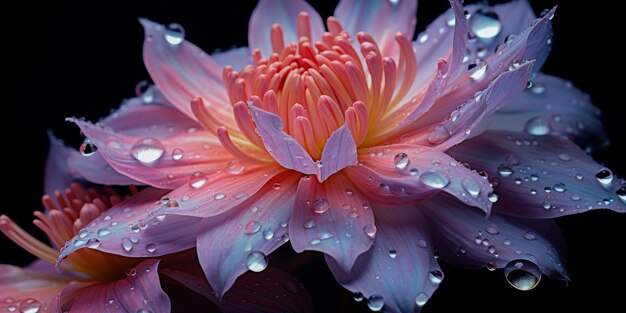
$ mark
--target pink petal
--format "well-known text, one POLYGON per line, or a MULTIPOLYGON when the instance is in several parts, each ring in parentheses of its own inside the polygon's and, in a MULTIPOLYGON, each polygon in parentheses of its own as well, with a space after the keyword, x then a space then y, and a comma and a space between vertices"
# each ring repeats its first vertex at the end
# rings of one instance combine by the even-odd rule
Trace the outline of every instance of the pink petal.
POLYGON ((420 204, 420 208, 433 227, 430 227, 434 242, 434 248, 441 253, 441 257, 447 262, 457 265, 474 268, 485 267, 489 262, 493 262, 500 268, 504 267, 508 262, 518 259, 524 259, 529 260, 538 265, 542 272, 547 274, 554 278, 567 279, 567 274, 562 265, 562 254, 565 249, 565 242, 563 236, 554 222, 550 220, 533 220, 513 218, 493 213, 487 220, 480 211, 464 206, 456 201, 439 197, 420 204))
POLYGON ((222 67, 230 66, 237 70, 243 69, 246 66, 252 64, 252 58, 250 49, 247 47, 243 47, 239 48, 234 48, 223 52, 213 53, 211 56, 215 62, 216 62, 222 67))
POLYGON ((500 130, 518 132, 524 132, 537 136, 552 134, 567 137, 590 151, 595 151, 605 146, 608 142, 602 126, 598 109, 589 102, 589 96, 585 94, 568 82, 560 78, 539 73, 533 83, 533 87, 518 96, 512 101, 497 111, 487 126, 490 130, 500 130))
POLYGON ((492 209, 496 212, 522 217, 539 218, 548 218, 584 212, 591 209, 606 208, 619 212, 626 212, 626 205, 615 192, 623 185, 616 176, 608 184, 602 184, 595 176, 602 170, 608 170, 596 163, 577 146, 565 138, 553 136, 537 137, 519 133, 488 131, 469 141, 451 149, 450 153, 460 161, 469 163, 472 168, 486 171, 493 180, 497 180, 495 191, 501 196, 492 209))
POLYGON ((64 145, 63 141, 57 138, 50 131, 48 132, 49 146, 48 157, 46 161, 44 183, 44 194, 53 195, 55 190, 65 190, 70 184, 76 180, 79 175, 68 166, 68 157, 73 153, 78 153, 64 145))
POLYGON ((221 169, 198 176, 193 175, 190 182, 168 193, 164 190, 149 188, 116 205, 97 218, 69 242, 67 247, 61 251, 61 259, 79 249, 95 245, 89 244, 97 240, 100 244, 95 249, 109 253, 133 257, 149 257, 163 255, 191 248, 195 245, 197 233, 200 229, 201 218, 219 215, 237 206, 253 195, 272 178, 285 170, 281 168, 270 168, 251 165, 239 174, 232 174, 221 169))
POLYGON ((204 219, 197 240, 198 257, 207 278, 212 287, 220 298, 228 291, 238 277, 248 271, 247 262, 251 254, 259 254, 268 255, 287 241, 287 224, 291 216, 299 175, 291 171, 286 171, 267 182, 255 195, 238 206, 221 215, 204 219))
POLYGON ((312 43, 320 39, 325 28, 321 18, 314 8, 304 1, 300 0, 260 0, 253 12, 249 24, 248 41, 250 49, 259 49, 264 57, 269 57, 272 52, 270 33, 272 27, 276 22, 282 27, 283 33, 284 43, 298 43, 297 26, 297 20, 300 12, 307 12, 310 18, 311 24, 312 43))
MULTIPOLYGON (((192 132, 178 124, 164 122, 167 121, 176 121, 176 117, 183 116, 172 108, 153 106, 143 106, 126 113, 126 118, 136 117, 137 128, 133 129, 126 128, 123 133, 117 132, 106 124, 96 125, 80 120, 70 119, 80 127, 84 135, 90 139, 98 148, 99 154, 118 172, 140 182, 159 188, 167 188, 172 189, 187 183, 191 174, 198 171, 204 171, 214 167, 226 168, 230 162, 238 162, 206 131, 200 128, 191 127, 192 132), (150 124, 141 115, 149 116, 161 116, 164 128, 177 125, 173 132, 168 132, 159 138, 149 134, 150 124), (169 120, 165 117, 173 117, 169 120)), ((74 164, 86 162, 81 160, 76 160, 74 164)), ((93 168, 83 164, 82 169, 93 168)), ((97 169, 102 166, 96 162, 97 169)), ((241 162, 240 167, 247 166, 241 162)))
POLYGON ((63 276, 49 270, 54 267, 48 263, 48 269, 43 270, 40 268, 21 268, 16 266, 0 264, 0 297, 6 301, 0 301, 0 309, 8 309, 13 303, 16 310, 19 305, 19 301, 30 298, 35 299, 41 303, 47 299, 53 297, 61 291, 74 277, 63 276), (11 303, 7 302, 5 298, 10 298, 11 303))
POLYGON ((148 259, 142 262, 129 271, 128 277, 109 283, 104 283, 91 286, 84 289, 77 295, 72 304, 70 312, 138 312, 143 309, 148 312, 169 312, 171 304, 168 297, 161 288, 158 272, 159 260, 148 259))
POLYGON ((354 185, 343 174, 339 173, 326 180, 323 184, 307 176, 302 178, 298 186, 293 214, 289 223, 289 234, 292 245, 296 252, 311 250, 323 252, 335 259, 340 266, 346 270, 350 269, 359 255, 371 248, 375 235, 375 225, 371 207, 366 197, 358 191, 354 185))
POLYGON ((373 201, 387 205, 395 205, 399 203, 413 204, 417 201, 429 198, 441 191, 447 192, 469 205, 477 207, 489 213, 492 204, 487 198, 492 190, 488 182, 446 154, 436 150, 420 146, 408 145, 390 145, 378 147, 359 149, 359 166, 347 168, 346 172, 357 188, 373 201))
POLYGON ((372 299, 381 296, 384 303, 383 312, 414 312, 421 308, 415 303, 418 298, 422 304, 430 298, 436 289, 443 275, 433 255, 433 251, 427 231, 429 221, 424 218, 419 208, 411 207, 376 207, 375 211, 378 228, 374 245, 359 257, 350 271, 346 271, 333 259, 327 256, 326 260, 337 281, 352 292, 360 292, 372 305, 372 299))
MULTIPOLYGON (((304 174, 317 174, 317 166, 307 151, 291 136, 284 131, 284 126, 283 122, 279 116, 273 113, 268 112, 250 103, 249 107, 251 111, 253 119, 257 127, 258 132, 268 152, 279 164, 285 168, 295 170, 304 174)), ((261 1, 260 5, 266 1, 261 1)))
POLYGON ((167 41, 167 30, 165 26, 153 22, 146 19, 139 19, 145 30, 145 39, 143 49, 144 62, 151 77, 165 97, 179 110, 195 121, 195 117, 191 110, 190 103, 193 98, 200 96, 205 99, 206 103, 211 106, 211 110, 218 120, 222 121, 230 127, 236 125, 232 116, 232 111, 222 79, 222 67, 213 60, 210 56, 194 45, 186 40, 176 44, 172 44, 167 41))
POLYGON ((398 1, 396 4, 389 1, 341 0, 335 10, 334 15, 348 33, 354 36, 359 32, 369 32, 378 44, 383 56, 391 56, 395 57, 398 51, 398 47, 395 41, 395 37, 396 33, 401 32, 409 38, 412 38, 415 30, 417 6, 417 0, 398 1))
POLYGON ((107 185, 143 185, 143 183, 126 176, 118 172, 110 166, 100 153, 97 153, 88 157, 83 156, 77 151, 70 148, 66 148, 70 151, 66 161, 72 172, 76 173, 77 178, 81 178, 93 183, 107 185))
POLYGON ((327 141, 324 147, 319 165, 323 165, 319 169, 318 180, 322 182, 335 173, 347 167, 358 163, 357 156, 357 147, 350 131, 345 123, 344 125, 333 132, 327 141))

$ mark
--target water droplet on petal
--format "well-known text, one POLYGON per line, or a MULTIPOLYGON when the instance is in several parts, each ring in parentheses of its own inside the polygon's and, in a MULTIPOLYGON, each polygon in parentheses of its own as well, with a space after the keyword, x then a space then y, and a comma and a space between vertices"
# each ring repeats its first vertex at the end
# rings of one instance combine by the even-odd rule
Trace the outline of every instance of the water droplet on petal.
POLYGON ((621 200, 622 201, 626 202, 626 186, 621 186, 616 192, 616 193, 621 200))
POLYGON ((318 199, 314 202, 312 207, 314 212, 320 214, 322 214, 326 212, 330 207, 328 200, 321 198, 322 199, 318 199))
POLYGON ((183 157, 183 150, 178 148, 177 148, 173 150, 171 155, 173 160, 175 160, 177 161, 182 159, 183 157))
POLYGON ((137 83, 135 87, 135 92, 136 96, 141 98, 141 100, 145 103, 152 103, 154 99, 154 93, 149 82, 145 80, 142 80, 137 83))
POLYGON ((390 250, 389 253, 389 257, 393 259, 395 259, 397 257, 397 253, 396 250, 390 250))
POLYGON ((217 200, 221 200, 225 198, 227 196, 223 193, 217 193, 216 195, 215 193, 214 199, 217 200))
POLYGON ((462 180, 462 187, 474 198, 476 198, 480 193, 480 186, 474 179, 466 178, 462 180))
POLYGON ((207 179, 204 173, 197 171, 199 172, 195 172, 190 176, 190 180, 189 183, 191 187, 196 189, 202 187, 207 181, 207 179))
POLYGON ((469 20, 469 26, 473 33, 478 37, 482 39, 491 39, 495 37, 500 33, 502 29, 502 25, 497 14, 493 11, 486 9, 480 9, 471 16, 469 20))
POLYGON ((486 268, 490 271, 495 271, 497 268, 497 264, 494 262, 488 262, 486 268))
POLYGON ((129 238, 124 237, 124 238, 121 239, 121 245, 123 249, 127 252, 129 252, 132 250, 133 246, 133 244, 129 238))
POLYGON ((513 174, 513 170, 509 165, 505 164, 502 164, 497 168, 499 175, 505 178, 506 178, 513 174))
POLYGON ((255 272, 261 272, 267 267, 268 263, 267 257, 263 252, 259 251, 252 251, 248 256, 246 260, 246 265, 249 270, 255 272))
POLYGON ((423 239, 421 239, 419 240, 417 245, 421 248, 427 248, 428 246, 427 242, 423 239))
POLYGON ((371 224, 367 224, 363 229, 364 232, 369 238, 374 239, 377 229, 375 225, 371 224))
POLYGON ((142 164, 150 164, 156 161, 161 158, 165 151, 165 149, 161 142, 158 139, 150 137, 140 138, 132 147, 131 150, 131 155, 142 164))
POLYGON ((109 229, 105 228, 101 228, 97 231, 97 235, 101 237, 108 236, 108 235, 112 233, 111 232, 109 229))
POLYGON ((153 253, 155 252, 157 247, 155 243, 147 243, 145 247, 147 252, 153 253))
POLYGON ((564 183, 560 182, 557 182, 553 187, 553 189, 557 192, 561 193, 566 191, 567 189, 564 183))
POLYGON ((377 294, 373 294, 368 298, 367 302, 368 308, 372 311, 381 311, 384 305, 384 299, 382 295, 377 294))
POLYGON ((487 233, 492 234, 490 235, 495 235, 499 234, 499 231, 497 225, 493 224, 489 224, 486 228, 487 233))
POLYGON ((79 149, 81 155, 86 156, 90 156, 96 153, 97 151, 97 146, 92 143, 89 139, 85 139, 83 143, 81 145, 79 149))
POLYGON ((488 65, 486 61, 482 59, 478 58, 472 62, 468 65, 468 69, 470 72, 470 77, 474 80, 478 80, 482 78, 485 74, 488 67, 488 65))
POLYGON ((498 194, 494 192, 492 192, 488 194, 488 200, 493 203, 497 202, 499 198, 498 194))
POLYGON ((185 36, 185 32, 184 28, 180 25, 176 23, 171 23, 166 27, 165 32, 165 39, 170 45, 175 47, 176 46, 180 45, 184 40, 185 36))
POLYGON ((522 259, 510 261, 504 268, 504 274, 507 281, 515 288, 519 290, 526 291, 533 289, 538 285, 542 275, 540 270, 536 264, 530 261, 522 259))
POLYGON ((536 238, 536 236, 531 232, 527 232, 524 234, 524 238, 528 240, 535 240, 536 238))
POLYGON ((364 298, 363 294, 361 292, 357 292, 353 294, 353 299, 358 302, 362 301, 364 298))
POLYGON ((408 155, 406 153, 402 152, 399 152, 394 158, 394 163, 396 168, 400 170, 402 170, 406 168, 409 164, 410 163, 410 159, 408 155))
POLYGON ((548 135, 551 131, 550 125, 547 120, 542 117, 534 117, 527 121, 523 128, 525 132, 531 135, 537 136, 541 136, 548 135))
POLYGON ((247 235, 251 235, 255 234, 261 229, 262 225, 258 221, 252 220, 247 223, 244 228, 244 233, 247 235))
POLYGON ((305 229, 310 229, 316 226, 316 224, 314 220, 310 219, 304 222, 303 226, 305 229))
POLYGON ((432 144, 438 144, 442 143, 448 139, 450 138, 451 134, 450 130, 445 126, 443 125, 438 125, 432 129, 427 138, 428 141, 432 144))
POLYGON ((442 189, 448 185, 450 181, 448 177, 444 174, 438 172, 430 171, 422 174, 419 178, 420 182, 430 187, 438 189, 442 189))
POLYGON ((266 228, 263 232, 263 237, 267 240, 271 240, 274 236, 274 231, 270 228, 266 228))
POLYGON ((41 306, 41 303, 35 299, 31 298, 26 298, 20 302, 19 308, 19 312, 24 313, 34 313, 38 312, 41 306))
POLYGON ((429 299, 429 297, 426 293, 422 292, 420 292, 415 298, 415 302, 418 307, 422 307, 426 304, 429 299))
POLYGON ((552 205, 550 201, 547 200, 543 202, 542 205, 545 210, 550 210, 552 207, 552 205))
POLYGON ((226 169, 227 172, 235 175, 240 174, 245 171, 245 166, 241 164, 238 160, 232 160, 227 164, 226 169))
POLYGON ((613 179, 613 175, 611 171, 608 169, 603 169, 598 172, 597 172, 595 176, 600 183, 605 186, 610 185, 613 179))
POLYGON ((429 273, 429 278, 431 282, 435 285, 439 285, 443 280, 444 279, 444 275, 442 271, 438 270, 434 270, 429 273))
POLYGON ((100 247, 101 245, 100 239, 92 238, 88 240, 86 246, 93 249, 100 247))

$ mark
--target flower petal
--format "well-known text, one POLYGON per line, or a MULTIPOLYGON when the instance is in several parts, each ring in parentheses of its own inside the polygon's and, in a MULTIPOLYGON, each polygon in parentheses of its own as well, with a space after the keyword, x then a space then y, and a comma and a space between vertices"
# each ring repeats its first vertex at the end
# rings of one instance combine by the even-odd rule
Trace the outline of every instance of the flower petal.
POLYGON ((242 47, 238 48, 234 48, 223 52, 213 53, 211 56, 215 62, 216 62, 222 67, 230 66, 237 70, 243 69, 246 66, 252 64, 252 58, 250 49, 247 47, 242 47))
POLYGON ((333 132, 327 141, 324 147, 319 165, 323 165, 319 169, 318 180, 322 182, 335 173, 338 172, 346 167, 354 165, 358 163, 357 156, 357 147, 351 133, 346 124, 345 124, 333 132))
POLYGON ((54 136, 51 131, 48 132, 49 146, 48 157, 46 161, 44 180, 44 194, 53 195, 55 190, 64 190, 73 182, 77 179, 76 175, 68 165, 68 159, 71 154, 77 152, 65 146, 62 141, 54 136))
POLYGON ((375 202, 390 205, 401 203, 407 204, 432 197, 440 191, 444 191, 458 198, 469 205, 478 207, 488 213, 490 212, 491 203, 488 197, 492 190, 488 182, 463 166, 445 153, 425 147, 412 145, 390 145, 378 147, 359 149, 359 166, 347 168, 346 172, 357 188, 370 199, 375 202))
POLYGON ((141 262, 130 271, 127 277, 110 283, 104 283, 93 285, 82 290, 75 298, 71 307, 71 312, 139 312, 143 310, 147 312, 169 312, 171 304, 168 297, 161 288, 158 272, 159 261, 150 259, 141 262))
MULTIPOLYGON (((0 303, 0 309, 4 308, 7 312, 12 303, 14 312, 19 305, 19 301, 30 298, 36 299, 41 302, 58 294, 73 278, 68 276, 64 276, 51 271, 48 269, 44 270, 29 268, 22 268, 11 265, 0 264, 0 298, 6 299, 0 303)), ((53 265, 46 263, 50 269, 53 265)))
POLYGON ((213 289, 220 298, 228 291, 238 277, 248 271, 247 262, 251 254, 260 252, 264 255, 268 255, 286 242, 287 226, 293 206, 299 175, 291 171, 286 171, 267 182, 255 195, 231 210, 218 216, 203 219, 197 239, 197 245, 198 257, 207 278, 213 289))
POLYGON ((435 199, 423 202, 419 206, 424 213, 426 219, 434 226, 430 228, 434 243, 434 247, 445 261, 457 265, 474 268, 486 266, 490 262, 494 262, 497 267, 502 268, 510 261, 518 259, 526 259, 538 265, 542 272, 559 279, 567 279, 567 274, 561 263, 562 255, 565 250, 565 241, 560 231, 554 222, 550 220, 534 220, 514 218, 498 214, 492 214, 487 220, 481 212, 450 199, 439 197, 435 199))
POLYGON ((273 113, 268 112, 251 104, 249 104, 253 119, 257 127, 258 132, 262 139, 264 145, 269 153, 279 164, 285 168, 295 170, 304 174, 317 174, 317 166, 307 151, 291 136, 284 131, 284 126, 283 122, 279 116, 273 113))
POLYGON ((517 133, 508 132, 488 131, 471 140, 451 149, 450 154, 460 161, 469 163, 473 168, 486 171, 495 183, 500 198, 493 208, 495 212, 521 217, 538 218, 549 218, 583 212, 591 209, 606 208, 619 212, 626 212, 625 202, 615 193, 622 185, 617 178, 606 180, 600 180, 595 176, 604 168, 596 163, 577 146, 565 138, 553 136, 540 137, 517 133))
MULTIPOLYGON (((150 127, 141 116, 161 116, 162 126, 171 125, 183 126, 179 124, 170 124, 164 121, 171 121, 165 116, 170 116, 173 120, 182 115, 172 108, 153 106, 142 106, 127 113, 127 118, 136 117, 138 126, 134 129, 125 129, 125 134, 117 132, 106 124, 96 125, 81 120, 69 119, 80 127, 83 133, 87 137, 98 147, 100 155, 108 162, 111 167, 120 173, 140 182, 159 188, 167 188, 172 189, 187 183, 191 174, 198 171, 203 171, 213 167, 226 168, 230 162, 238 162, 206 131, 200 128, 191 127, 192 132, 185 128, 165 134, 161 138, 151 135, 137 135, 146 133, 150 127)), ((239 165, 245 168, 245 163, 239 165)))
POLYGON ((552 134, 567 137, 575 142, 588 151, 595 151, 607 145, 608 143, 600 118, 600 111, 589 102, 589 96, 585 94, 568 82, 560 78, 540 73, 533 82, 533 87, 522 93, 505 106, 498 110, 490 121, 485 122, 488 129, 518 132, 525 132, 537 136, 552 134))
POLYGON ((216 216, 237 206, 253 195, 273 177, 284 170, 278 167, 272 168, 256 166, 250 166, 241 174, 232 174, 221 169, 205 174, 193 175, 190 182, 168 193, 164 190, 148 188, 123 201, 99 216, 78 235, 71 239, 61 253, 60 260, 74 251, 88 246, 104 252, 133 257, 149 257, 163 255, 191 248, 195 245, 202 217, 216 216), (96 239, 99 244, 96 248, 91 245, 96 239))
POLYGON ((321 251, 335 259, 339 265, 348 271, 358 256, 370 248, 374 239, 375 233, 374 217, 369 202, 342 173, 336 173, 322 184, 308 176, 301 178, 298 186, 293 213, 289 225, 289 234, 292 245, 296 252, 301 252, 307 250, 321 251))
POLYGON ((250 49, 259 49, 264 57, 268 58, 272 52, 270 33, 271 29, 274 24, 279 24, 282 28, 284 41, 286 44, 293 43, 298 43, 297 24, 298 17, 300 12, 304 12, 308 13, 311 24, 311 42, 319 40, 325 28, 321 18, 314 8, 304 1, 300 0, 260 0, 250 18, 248 36, 248 41, 250 49))
POLYGON ((326 257, 328 265, 338 282, 351 291, 361 293, 369 302, 370 306, 378 307, 384 301, 383 311, 388 312, 414 312, 420 308, 416 302, 423 304, 432 296, 443 276, 434 256, 432 248, 429 243, 427 220, 423 216, 418 208, 412 207, 376 207, 375 211, 378 228, 374 245, 359 257, 350 271, 346 271, 332 258, 326 257))
POLYGON ((417 0, 385 1, 359 0, 341 0, 335 10, 334 15, 340 22, 345 30, 350 34, 356 35, 359 32, 368 32, 375 39, 379 46, 383 56, 396 56, 398 49, 395 39, 396 33, 401 32, 409 38, 413 38, 416 22, 417 4, 417 0))
POLYGON ((193 98, 200 96, 206 100, 207 105, 211 106, 212 113, 227 126, 231 127, 236 125, 232 115, 232 111, 222 79, 222 67, 213 60, 210 56, 194 45, 186 40, 172 44, 167 39, 171 35, 167 33, 166 27, 145 19, 139 19, 145 30, 145 39, 143 49, 143 53, 145 65, 151 77, 165 97, 179 110, 193 120, 196 120, 189 104, 193 98))

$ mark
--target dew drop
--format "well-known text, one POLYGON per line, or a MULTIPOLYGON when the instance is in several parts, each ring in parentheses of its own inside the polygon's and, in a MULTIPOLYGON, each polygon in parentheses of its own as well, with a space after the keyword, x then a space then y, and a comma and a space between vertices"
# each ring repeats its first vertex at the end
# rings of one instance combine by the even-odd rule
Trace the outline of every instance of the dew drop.
POLYGON ((35 299, 33 298, 28 298, 21 301, 20 304, 18 308, 20 313, 34 313, 38 312, 41 307, 41 303, 35 299))
POLYGON ((509 165, 505 164, 501 164, 498 168, 497 170, 500 176, 506 178, 512 175, 513 174, 513 170, 509 165))
POLYGON ((469 178, 465 178, 462 182, 462 187, 474 198, 476 198, 480 193, 480 185, 474 180, 469 178))
POLYGON ((486 268, 490 271, 495 271, 497 269, 497 265, 496 263, 492 261, 493 262, 488 262, 486 266, 486 268))
POLYGON ((177 161, 182 159, 184 153, 182 149, 177 148, 173 150, 171 155, 173 160, 175 160, 177 161))
POLYGON ((416 176, 419 172, 420 171, 416 168, 412 168, 409 170, 409 174, 412 176, 416 176))
POLYGON ((399 152, 394 158, 394 163, 396 168, 400 170, 402 170, 406 168, 409 164, 410 163, 410 159, 408 155, 406 153, 402 152, 399 152))
POLYGON ((420 292, 415 298, 415 302, 418 307, 422 307, 426 304, 429 299, 429 297, 426 293, 422 292, 420 292))
POLYGON ((135 87, 135 92, 136 96, 141 98, 141 100, 145 103, 152 103, 154 99, 154 93, 152 88, 151 87, 149 82, 145 80, 142 80, 137 83, 135 87))
POLYGON ((566 191, 567 189, 564 183, 560 182, 557 182, 553 187, 553 189, 557 192, 562 193, 566 191))
POLYGON ((226 196, 225 194, 220 192, 220 193, 215 194, 214 199, 217 200, 221 200, 225 198, 226 196))
POLYGON ((101 245, 101 243, 99 239, 94 238, 87 240, 87 247, 94 249, 100 247, 101 245))
POLYGON ((146 251, 151 252, 149 253, 153 253, 155 252, 157 247, 155 243, 147 243, 145 247, 146 251))
POLYGON ((374 239, 377 229, 375 225, 371 224, 367 224, 363 229, 364 232, 369 238, 374 239))
POLYGON ((305 229, 310 229, 315 227, 316 225, 315 221, 311 219, 310 219, 304 222, 303 226, 305 229))
POLYGON ((439 144, 444 142, 448 139, 450 138, 451 134, 450 130, 445 126, 443 125, 436 125, 438 126, 434 127, 428 135, 427 140, 432 144, 439 144))
POLYGON ((226 169, 226 171, 231 174, 237 175, 243 173, 245 170, 245 166, 241 164, 238 160, 232 160, 227 164, 226 169))
POLYGON ((361 302, 364 298, 363 294, 361 292, 357 292, 353 294, 353 299, 357 302, 361 302))
POLYGON ((267 267, 268 263, 267 257, 263 252, 259 251, 252 251, 248 256, 246 260, 246 265, 249 270, 255 272, 260 272, 262 271, 267 267))
POLYGON ((499 231, 497 225, 493 224, 489 224, 486 228, 487 233, 492 234, 490 235, 495 235, 499 234, 499 231))
POLYGON ((258 221, 252 220, 247 223, 244 228, 244 233, 247 235, 251 235, 255 234, 261 229, 262 225, 258 221))
POLYGON ((427 242, 423 239, 421 239, 419 240, 417 245, 421 248, 427 248, 428 246, 427 242))
POLYGON ((274 231, 270 228, 266 228, 263 232, 263 237, 267 240, 271 240, 274 236, 274 231))
POLYGON ((202 187, 207 181, 207 179, 204 173, 198 171, 193 173, 190 177, 190 179, 189 183, 191 187, 196 189, 202 187))
POLYGON ((179 24, 175 23, 171 23, 166 27, 165 32, 165 39, 170 45, 174 47, 180 45, 184 40, 185 35, 185 31, 183 27, 179 24))
POLYGON ((487 62, 482 59, 478 58, 470 63, 468 66, 468 70, 470 71, 470 77, 474 80, 478 80, 482 78, 485 74, 488 67, 488 66, 487 62))
POLYGON ((318 214, 322 214, 326 212, 330 207, 328 200, 321 198, 322 199, 318 199, 314 202, 312 207, 314 212, 318 214))
POLYGON ((626 186, 621 186, 616 192, 616 193, 621 200, 621 201, 626 202, 626 186))
POLYGON ((382 295, 377 294, 373 294, 367 299, 367 303, 368 307, 371 311, 381 311, 384 305, 384 299, 382 295))
POLYGON ((528 240, 535 240, 536 238, 536 237, 533 233, 529 232, 527 232, 524 234, 524 238, 528 240))
POLYGON ((546 200, 547 201, 543 201, 542 205, 545 210, 550 210, 552 207, 552 205, 550 201, 546 200))
POLYGON ((132 250, 133 246, 133 244, 129 238, 124 237, 124 238, 121 239, 121 245, 123 249, 127 252, 129 252, 132 250))
POLYGON ((92 143, 89 139, 85 139, 83 143, 81 145, 79 149, 81 155, 86 156, 90 156, 96 153, 97 151, 97 146, 92 143))
POLYGON ((535 263, 524 259, 510 261, 504 268, 504 275, 509 284, 518 290, 525 291, 531 290, 537 286, 541 278, 541 271, 535 263))
POLYGON ((434 270, 429 273, 429 278, 431 282, 435 285, 439 285, 443 280, 444 279, 444 275, 442 271, 438 270, 434 270))
POLYGON ((525 123, 524 128, 525 132, 531 135, 537 136, 541 136, 548 135, 551 131, 550 125, 547 120, 542 117, 536 117, 532 118, 525 123))
POLYGON ((500 33, 502 29, 502 25, 497 14, 493 11, 486 9, 480 9, 471 16, 469 20, 469 26, 473 33, 478 37, 482 39, 491 39, 495 37, 500 33))
POLYGON ((97 235, 101 237, 107 236, 111 234, 111 231, 109 229, 105 228, 101 228, 97 231, 97 235))
POLYGON ((131 150, 131 155, 142 164, 150 164, 156 161, 161 158, 165 151, 165 149, 161 142, 158 139, 150 137, 140 138, 132 147, 131 150))
POLYGON ((493 203, 497 202, 499 198, 498 194, 496 192, 492 192, 488 194, 488 200, 493 203))
POLYGON ((603 169, 598 172, 597 172, 595 176, 600 183, 605 186, 610 185, 613 179, 613 175, 611 171, 608 169, 603 169))
POLYGON ((389 257, 393 259, 395 259, 397 257, 397 253, 396 250, 390 250, 389 253, 389 257))
POLYGON ((438 172, 430 171, 422 174, 419 178, 420 182, 430 187, 438 189, 442 189, 448 185, 450 181, 448 177, 444 174, 438 172))

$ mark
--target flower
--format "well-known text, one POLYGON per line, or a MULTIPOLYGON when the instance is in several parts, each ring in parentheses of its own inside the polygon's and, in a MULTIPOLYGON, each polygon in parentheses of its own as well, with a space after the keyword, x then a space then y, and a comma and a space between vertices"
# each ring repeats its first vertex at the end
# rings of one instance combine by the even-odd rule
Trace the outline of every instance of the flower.
MULTIPOLYGON (((159 201, 148 193, 139 193, 137 205, 110 210, 118 224, 97 250, 129 256, 158 256, 195 246, 206 277, 218 294, 223 296, 239 275, 249 270, 263 270, 267 263, 266 256, 288 240, 296 251, 315 250, 325 253, 330 268, 341 285, 368 298, 371 309, 410 311, 425 304, 443 278, 433 251, 449 262, 470 267, 508 268, 511 283, 522 290, 535 286, 541 272, 557 278, 567 278, 560 259, 560 235, 550 218, 603 207, 623 212, 623 187, 610 171, 596 164, 571 139, 592 150, 603 145, 603 133, 594 108, 578 91, 561 80, 538 72, 551 47, 551 9, 537 19, 523 0, 493 7, 475 5, 464 8, 457 2, 412 42, 416 5, 415 1, 379 2, 342 1, 327 22, 327 33, 318 14, 303 1, 261 1, 250 21, 249 47, 210 56, 185 40, 180 25, 164 26, 145 20, 144 60, 157 88, 148 90, 98 125, 72 118, 100 152, 76 163, 77 172, 90 172, 97 180, 128 179, 172 191, 159 201), (139 244, 126 249, 120 242, 134 234, 155 245, 153 252, 139 244), (84 170, 91 160, 106 161, 117 173, 102 168, 84 170), (557 121, 552 116, 554 111, 564 112, 557 121), (129 207, 132 217, 123 213, 129 207)), ((88 238, 97 238, 97 228, 105 222, 97 218, 95 227, 87 227, 88 238)), ((77 250, 70 245, 63 256, 77 250)))

